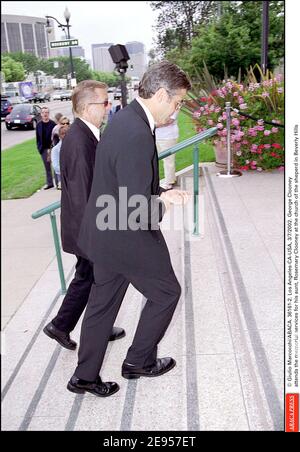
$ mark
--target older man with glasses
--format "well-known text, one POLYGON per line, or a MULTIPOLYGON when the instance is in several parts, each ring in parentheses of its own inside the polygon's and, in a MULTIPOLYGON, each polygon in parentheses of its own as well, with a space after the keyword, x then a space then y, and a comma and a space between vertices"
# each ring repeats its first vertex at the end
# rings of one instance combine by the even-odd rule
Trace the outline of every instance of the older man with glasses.
MULTIPOLYGON (((106 114, 108 103, 107 84, 89 79, 78 84, 73 93, 72 98, 73 111, 76 118, 70 127, 62 143, 60 154, 61 195, 61 234, 63 251, 76 255, 77 259, 75 276, 70 284, 67 293, 55 318, 44 327, 44 333, 67 349, 74 350, 77 344, 70 337, 70 333, 75 327, 86 306, 94 279, 93 265, 86 257, 82 251, 78 249, 77 242, 81 222, 91 189, 94 168, 96 148, 100 138, 100 127, 106 114)), ((125 336, 124 329, 113 327, 110 336, 110 340, 115 340, 125 336)))

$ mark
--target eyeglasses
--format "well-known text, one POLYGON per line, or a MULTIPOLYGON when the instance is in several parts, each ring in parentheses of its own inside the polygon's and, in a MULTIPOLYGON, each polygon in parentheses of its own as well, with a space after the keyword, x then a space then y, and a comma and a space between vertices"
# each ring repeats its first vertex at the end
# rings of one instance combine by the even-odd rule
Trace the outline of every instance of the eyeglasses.
POLYGON ((104 105, 106 107, 108 106, 109 102, 110 101, 106 100, 103 102, 97 102, 89 103, 90 106, 92 104, 97 105, 104 105))
POLYGON ((63 123, 60 124, 62 125, 69 125, 71 123, 67 122, 63 122, 63 123))
POLYGON ((176 102, 175 106, 175 110, 177 111, 180 110, 185 103, 185 100, 180 100, 182 101, 176 102))

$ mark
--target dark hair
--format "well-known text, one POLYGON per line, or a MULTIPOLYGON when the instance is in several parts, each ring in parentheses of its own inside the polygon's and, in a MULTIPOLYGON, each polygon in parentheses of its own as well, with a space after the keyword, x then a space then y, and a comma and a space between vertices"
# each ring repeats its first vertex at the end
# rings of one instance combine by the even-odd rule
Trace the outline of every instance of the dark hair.
POLYGON ((139 85, 139 97, 146 99, 150 98, 157 92, 159 88, 164 88, 171 94, 175 94, 175 91, 179 89, 184 89, 188 90, 191 89, 191 84, 185 72, 176 65, 166 60, 164 60, 150 66, 146 72, 145 72, 139 85))

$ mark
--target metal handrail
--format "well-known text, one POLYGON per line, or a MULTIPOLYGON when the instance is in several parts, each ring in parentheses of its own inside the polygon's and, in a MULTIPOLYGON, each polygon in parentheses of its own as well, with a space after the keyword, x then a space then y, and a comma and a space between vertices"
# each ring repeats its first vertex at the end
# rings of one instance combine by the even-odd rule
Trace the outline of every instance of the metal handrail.
MULTIPOLYGON (((199 235, 199 213, 198 206, 199 184, 199 143, 209 137, 215 135, 218 129, 213 127, 191 137, 162 152, 157 159, 161 160, 180 151, 185 148, 191 145, 194 145, 193 154, 193 169, 194 189, 193 194, 194 216, 194 235, 199 235)), ((45 215, 49 214, 51 222, 55 247, 61 284, 61 289, 62 293, 66 293, 66 285, 62 261, 60 244, 56 221, 55 211, 61 207, 61 202, 58 201, 35 212, 31 215, 33 219, 37 219, 45 215)))

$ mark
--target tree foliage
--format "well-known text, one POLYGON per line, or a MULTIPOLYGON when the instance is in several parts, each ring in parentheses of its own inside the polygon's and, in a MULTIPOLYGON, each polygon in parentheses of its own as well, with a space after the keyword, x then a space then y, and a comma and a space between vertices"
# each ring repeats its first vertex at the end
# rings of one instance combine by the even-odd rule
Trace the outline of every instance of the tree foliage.
POLYGON ((156 28, 157 36, 157 51, 163 56, 169 51, 176 47, 183 48, 188 47, 193 37, 196 35, 199 24, 204 24, 209 21, 215 10, 216 6, 216 2, 212 1, 153 1, 149 4, 154 11, 159 11, 156 28))
POLYGON ((24 80, 25 74, 24 68, 22 63, 18 62, 11 58, 7 55, 2 55, 1 58, 1 69, 5 76, 6 83, 7 82, 11 82, 20 81, 24 80))
POLYGON ((95 71, 94 69, 93 74, 93 79, 106 83, 109 87, 115 87, 119 85, 120 83, 120 76, 112 72, 111 73, 107 72, 95 71))
MULTIPOLYGON (((190 48, 181 53, 178 46, 167 54, 167 58, 183 67, 193 79, 201 71, 205 62, 210 73, 220 80, 228 76, 237 78, 239 71, 245 76, 248 68, 260 62, 261 54, 262 10, 262 1, 245 1, 241 2, 223 2, 221 17, 204 26, 200 25, 197 30, 197 35, 192 39, 190 48)), ((272 71, 284 54, 284 30, 283 1, 269 1, 269 33, 268 66, 272 71)))

